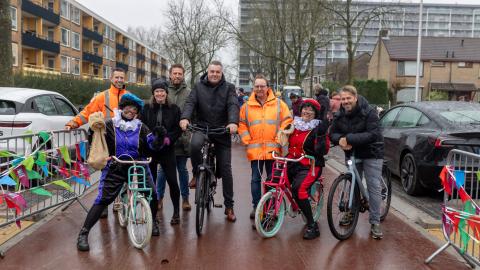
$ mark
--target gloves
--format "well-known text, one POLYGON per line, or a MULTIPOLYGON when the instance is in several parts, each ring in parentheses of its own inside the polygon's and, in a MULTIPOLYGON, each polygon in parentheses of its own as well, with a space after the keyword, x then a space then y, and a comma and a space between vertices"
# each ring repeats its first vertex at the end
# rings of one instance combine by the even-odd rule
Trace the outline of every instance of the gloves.
POLYGON ((169 138, 165 136, 163 142, 163 146, 169 146, 171 142, 169 138))

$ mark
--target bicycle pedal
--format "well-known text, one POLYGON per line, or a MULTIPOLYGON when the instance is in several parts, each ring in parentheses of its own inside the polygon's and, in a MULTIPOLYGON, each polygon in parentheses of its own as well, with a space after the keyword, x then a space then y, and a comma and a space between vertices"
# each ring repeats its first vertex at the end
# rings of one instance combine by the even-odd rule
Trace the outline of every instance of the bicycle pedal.
POLYGON ((214 207, 217 208, 221 208, 224 206, 221 204, 214 204, 214 207))

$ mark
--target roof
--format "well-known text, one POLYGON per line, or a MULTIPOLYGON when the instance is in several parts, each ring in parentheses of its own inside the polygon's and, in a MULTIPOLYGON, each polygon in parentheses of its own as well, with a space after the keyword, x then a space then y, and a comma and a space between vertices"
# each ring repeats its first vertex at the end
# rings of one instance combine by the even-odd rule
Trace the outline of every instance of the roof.
MULTIPOLYGON (((422 37, 421 56, 422 60, 450 61, 461 62, 480 62, 480 38, 450 37, 422 37)), ((416 60, 418 37, 416 36, 393 36, 382 40, 392 60, 416 60)))
POLYGON ((476 84, 470 83, 436 83, 432 82, 431 85, 431 89, 434 90, 453 91, 478 91, 478 90, 475 85, 476 84))
POLYGON ((45 94, 53 94, 62 95, 58 93, 53 91, 42 90, 27 88, 2 87, 1 87, 0 88, 0 99, 2 100, 6 100, 18 102, 23 103, 29 98, 30 98, 34 96, 45 94))

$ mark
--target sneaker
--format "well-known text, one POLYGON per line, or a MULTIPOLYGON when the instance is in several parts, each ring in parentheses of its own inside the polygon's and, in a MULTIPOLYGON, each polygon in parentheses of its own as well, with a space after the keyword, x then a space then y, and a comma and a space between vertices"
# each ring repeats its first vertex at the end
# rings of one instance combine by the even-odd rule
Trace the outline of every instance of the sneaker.
POLYGON ((315 221, 314 223, 307 225, 307 226, 303 235, 303 239, 310 240, 314 239, 320 236, 319 228, 317 223, 315 221))
POLYGON ((182 203, 182 209, 185 211, 190 211, 191 209, 191 205, 189 203, 188 199, 184 199, 182 203))
POLYGON ((250 216, 249 216, 251 220, 254 220, 255 218, 255 208, 250 212, 250 216))
POLYGON ((227 220, 231 222, 235 222, 236 220, 236 216, 235 216, 233 208, 226 208, 225 211, 225 215, 227 216, 227 220))
POLYGON ((346 212, 348 213, 345 213, 339 222, 339 225, 342 226, 349 226, 352 222, 353 216, 350 212, 346 212))
POLYGON ((82 228, 78 236, 77 243, 77 249, 80 251, 89 251, 89 247, 88 238, 89 231, 85 228, 82 228))
POLYGON ((159 228, 158 225, 158 220, 155 219, 153 222, 152 231, 152 236, 159 236, 160 234, 159 228))
POLYGON ((373 239, 382 239, 383 237, 383 232, 382 232, 380 224, 372 224, 371 227, 371 234, 373 239))
POLYGON ((170 222, 171 225, 176 225, 180 223, 180 220, 179 213, 174 213, 170 222))

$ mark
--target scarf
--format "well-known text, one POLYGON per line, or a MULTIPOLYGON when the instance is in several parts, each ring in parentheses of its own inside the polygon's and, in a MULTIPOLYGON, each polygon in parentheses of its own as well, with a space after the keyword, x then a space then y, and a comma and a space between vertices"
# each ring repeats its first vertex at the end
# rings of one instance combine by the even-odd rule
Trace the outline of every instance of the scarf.
POLYGON ((302 131, 306 131, 311 130, 315 128, 320 124, 320 120, 318 119, 314 119, 308 122, 305 122, 301 117, 297 116, 294 119, 294 125, 295 129, 302 131))
POLYGON ((135 119, 128 121, 127 119, 127 121, 122 118, 122 111, 117 109, 114 109, 114 117, 112 120, 115 127, 118 128, 123 131, 130 131, 128 130, 134 131, 140 126, 141 122, 139 119, 135 119))

